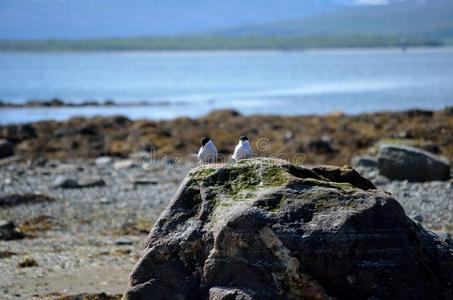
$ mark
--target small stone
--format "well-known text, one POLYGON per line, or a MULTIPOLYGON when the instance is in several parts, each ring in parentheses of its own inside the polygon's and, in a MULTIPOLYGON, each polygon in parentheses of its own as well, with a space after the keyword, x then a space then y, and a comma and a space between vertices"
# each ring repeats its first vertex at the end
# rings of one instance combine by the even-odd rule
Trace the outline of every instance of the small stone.
POLYGON ((56 177, 52 184, 52 187, 57 188, 77 188, 78 186, 78 185, 77 181, 71 178, 61 175, 60 175, 56 177))
POLYGON ((134 242, 130 239, 126 237, 120 237, 122 238, 118 238, 115 242, 115 245, 132 245, 133 243, 134 242))
POLYGON ((25 204, 34 204, 46 202, 52 202, 56 199, 47 195, 41 194, 25 193, 23 194, 11 194, 3 196, 0 197, 0 207, 8 207, 20 205, 25 204))
POLYGON ((0 240, 8 241, 11 240, 23 239, 24 238, 24 234, 18 231, 14 223, 10 221, 4 221, 0 220, 0 240))
POLYGON ((294 133, 291 131, 286 131, 285 136, 285 140, 288 141, 292 140, 294 137, 294 133))
POLYGON ((84 188, 87 187, 99 187, 104 186, 106 185, 104 180, 102 178, 95 176, 87 176, 79 179, 77 183, 78 183, 78 187, 84 188))
POLYGON ((130 159, 125 159, 127 160, 123 160, 115 161, 113 165, 113 168, 117 170, 124 169, 126 169, 136 167, 138 166, 136 162, 134 160, 130 159))
POLYGON ((0 251, 0 259, 5 258, 6 258, 13 256, 18 254, 7 250, 3 251, 0 251))
POLYGON ((107 197, 102 197, 104 198, 100 198, 98 203, 101 204, 105 205, 110 204, 113 202, 112 199, 111 199, 107 197))
POLYGON ((138 152, 134 152, 128 155, 129 159, 131 159, 135 161, 139 161, 144 159, 149 158, 150 154, 149 152, 144 151, 140 151, 138 152))
POLYGON ((36 260, 32 258, 28 257, 25 257, 24 260, 18 263, 18 267, 21 268, 35 267, 39 265, 38 264, 36 260))
POLYGON ((110 157, 108 156, 104 156, 96 158, 95 163, 95 164, 99 166, 108 165, 112 163, 113 161, 114 160, 110 157))
POLYGON ((41 157, 41 158, 34 159, 30 161, 29 160, 29 165, 32 167, 43 167, 47 164, 48 160, 45 158, 41 157))
POLYGON ((7 140, 1 139, 0 142, 0 159, 12 156, 14 155, 14 147, 12 143, 7 140))
POLYGON ((154 179, 142 178, 134 178, 130 181, 135 185, 157 185, 159 183, 158 181, 154 179))
POLYGON ((80 166, 79 166, 75 164, 57 164, 56 169, 57 172, 67 173, 68 172, 74 172, 79 170, 80 166))

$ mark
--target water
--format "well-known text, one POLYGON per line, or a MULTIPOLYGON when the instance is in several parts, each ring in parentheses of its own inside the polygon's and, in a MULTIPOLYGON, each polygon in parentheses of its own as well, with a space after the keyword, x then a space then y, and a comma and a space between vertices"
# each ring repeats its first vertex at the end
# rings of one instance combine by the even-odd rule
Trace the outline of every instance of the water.
POLYGON ((435 49, 410 49, 406 54, 397 49, 318 50, 298 52, 263 51, 259 52, 181 52, 47 53, 0 53, 0 100, 19 103, 31 99, 47 99, 58 97, 66 101, 79 102, 91 99, 99 100, 112 99, 121 103, 142 101, 157 102, 168 101, 170 105, 156 106, 53 108, 0 109, 0 123, 17 123, 48 119, 66 119, 73 116, 110 115, 121 114, 134 118, 166 119, 181 116, 195 117, 220 108, 233 108, 245 114, 323 114, 335 111, 342 111, 349 114, 387 110, 400 110, 412 108, 439 109, 453 104, 453 48, 435 49))

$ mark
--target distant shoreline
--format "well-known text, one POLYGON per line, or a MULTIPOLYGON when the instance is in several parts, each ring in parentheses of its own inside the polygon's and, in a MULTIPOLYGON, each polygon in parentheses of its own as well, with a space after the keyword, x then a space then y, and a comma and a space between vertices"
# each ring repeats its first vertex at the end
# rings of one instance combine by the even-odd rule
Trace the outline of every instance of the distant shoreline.
POLYGON ((21 103, 16 103, 5 101, 0 100, 0 109, 9 108, 48 108, 59 107, 63 108, 76 107, 123 107, 146 106, 168 106, 172 105, 185 104, 184 102, 157 101, 153 102, 149 101, 123 102, 116 102, 113 100, 106 100, 102 101, 94 100, 87 100, 80 102, 72 102, 64 101, 58 98, 54 98, 49 100, 39 99, 28 100, 28 101, 21 103))
POLYGON ((210 53, 214 54, 249 53, 280 53, 284 52, 291 53, 296 53, 300 52, 304 53, 317 52, 353 52, 374 51, 405 52, 424 51, 448 51, 453 50, 453 45, 432 46, 414 46, 408 47, 403 51, 400 46, 396 46, 356 47, 331 47, 311 48, 291 49, 293 50, 281 49, 206 49, 164 50, 99 50, 85 51, 75 50, 55 51, 51 50, 33 51, 29 50, 19 51, 4 51, 0 48, 0 55, 5 54, 85 54, 94 54, 98 53, 109 54, 163 54, 194 54, 201 53, 199 54, 210 53))
POLYGON ((84 39, 74 40, 55 39, 39 40, 0 40, 0 52, 87 52, 110 51, 214 51, 222 50, 226 51, 249 50, 269 50, 292 51, 312 49, 351 48, 399 48, 403 49, 415 47, 442 47, 452 45, 448 40, 413 37, 402 40, 400 37, 367 35, 344 35, 340 36, 278 37, 260 37, 256 36, 244 37, 227 37, 205 36, 179 37, 147 37, 125 38, 84 39))

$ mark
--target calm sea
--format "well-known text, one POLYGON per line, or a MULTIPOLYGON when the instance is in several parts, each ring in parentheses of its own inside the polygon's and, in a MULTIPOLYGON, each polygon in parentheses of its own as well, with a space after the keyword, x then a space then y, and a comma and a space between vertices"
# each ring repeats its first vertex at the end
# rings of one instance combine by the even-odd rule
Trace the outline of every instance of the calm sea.
POLYGON ((121 114, 134 118, 166 119, 181 116, 195 117, 220 108, 233 108, 245 114, 323 114, 335 111, 342 111, 349 114, 388 110, 401 110, 412 108, 439 109, 453 104, 453 48, 435 49, 410 49, 405 53, 398 49, 319 50, 294 52, 179 52, 49 53, 0 53, 0 99, 11 102, 21 102, 31 99, 48 99, 56 97, 73 102, 112 99, 121 103, 142 101, 155 102, 168 102, 169 105, 139 107, 30 108, 24 109, 0 109, 0 123, 17 123, 48 119, 65 119, 74 116, 111 115, 121 114))

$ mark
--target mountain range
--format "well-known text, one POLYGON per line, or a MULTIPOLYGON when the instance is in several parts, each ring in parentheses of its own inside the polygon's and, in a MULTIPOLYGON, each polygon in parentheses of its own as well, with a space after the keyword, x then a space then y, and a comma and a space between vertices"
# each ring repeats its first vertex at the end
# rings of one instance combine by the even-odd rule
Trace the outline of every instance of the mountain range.
POLYGON ((350 7, 313 16, 308 16, 304 18, 249 26, 241 26, 216 32, 215 35, 230 36, 295 36, 299 37, 310 36, 357 35, 412 37, 439 39, 447 39, 453 37, 453 0, 432 0, 430 1, 396 1, 387 5, 361 6, 350 7))
POLYGON ((0 0, 0 51, 39 51, 162 50, 262 49, 298 49, 314 47, 371 47, 394 46, 430 46, 453 45, 453 0, 246 0, 46 0, 0 0))
POLYGON ((248 36, 321 36, 358 34, 364 35, 428 37, 433 38, 450 38, 453 34, 453 0, 258 0, 69 0, 0 0, 0 39, 74 39, 123 37, 193 35, 209 35, 233 37, 248 36))

